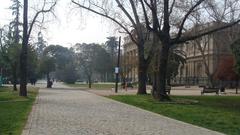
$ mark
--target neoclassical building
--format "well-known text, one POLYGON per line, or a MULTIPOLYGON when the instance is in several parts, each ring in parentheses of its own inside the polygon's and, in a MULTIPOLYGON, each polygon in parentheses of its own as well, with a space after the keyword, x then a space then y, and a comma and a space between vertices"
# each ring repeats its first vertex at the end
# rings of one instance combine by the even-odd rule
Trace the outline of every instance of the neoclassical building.
MULTIPOLYGON (((213 33, 193 41, 190 41, 184 44, 178 45, 176 49, 183 51, 185 55, 186 60, 185 64, 180 66, 178 74, 176 78, 171 81, 172 83, 179 84, 188 84, 192 85, 197 84, 204 84, 208 83, 206 72, 206 68, 203 62, 203 56, 199 48, 200 47, 202 48, 202 52, 204 52, 206 64, 210 73, 213 74, 216 70, 218 68, 219 62, 223 57, 227 56, 232 55, 230 45, 236 38, 240 38, 240 25, 235 25, 233 27, 213 33)), ((124 37, 123 53, 124 57, 122 62, 125 79, 127 77, 129 81, 136 82, 138 78, 138 70, 137 65, 138 61, 137 56, 137 46, 133 43, 129 37, 124 37)), ((214 23, 209 23, 203 26, 199 27, 202 30, 206 30, 218 27, 218 26, 224 24, 214 23)), ((194 27, 193 29, 185 34, 190 34, 194 33, 196 29, 194 27)), ((147 37, 151 40, 151 35, 147 37)))
MULTIPOLYGON (((216 72, 220 62, 222 58, 233 55, 232 54, 231 47, 231 43, 238 38, 240 38, 240 29, 239 25, 236 25, 236 26, 217 32, 211 34, 198 39, 193 41, 188 42, 184 44, 178 46, 178 49, 184 52, 185 52, 186 62, 184 65, 180 66, 178 76, 172 81, 173 83, 182 84, 188 84, 192 85, 199 84, 207 84, 208 82, 206 71, 207 70, 205 65, 204 62, 206 62, 208 70, 209 70, 210 74, 214 74, 216 72), (203 55, 205 56, 205 60, 203 59, 203 55)), ((210 23, 200 28, 203 29, 209 29, 214 28, 218 26, 218 23, 210 23)))
MULTIPOLYGON (((123 51, 123 58, 122 62, 123 72, 123 76, 128 80, 126 81, 133 82, 137 82, 138 80, 138 50, 137 45, 133 42, 129 36, 127 36, 124 38, 123 51)), ((144 35, 145 41, 146 46, 145 47, 148 45, 151 40, 152 35, 143 25, 141 26, 144 31, 144 35)), ((135 32, 133 29, 131 32, 133 35, 133 37, 137 35, 134 34, 135 32)), ((144 48, 146 49, 148 48, 144 48)))
POLYGON ((138 56, 137 49, 137 45, 132 42, 130 38, 130 36, 129 38, 128 36, 124 38, 123 51, 124 51, 123 54, 124 57, 122 62, 123 68, 124 77, 129 81, 132 82, 137 82, 138 78, 138 61, 137 54, 138 56))

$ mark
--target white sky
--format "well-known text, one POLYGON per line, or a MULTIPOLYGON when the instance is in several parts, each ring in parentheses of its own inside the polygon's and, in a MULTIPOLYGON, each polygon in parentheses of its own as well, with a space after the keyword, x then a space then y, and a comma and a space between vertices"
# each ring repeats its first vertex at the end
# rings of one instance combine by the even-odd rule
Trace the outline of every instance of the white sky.
MULTIPOLYGON (((118 33, 113 31, 114 29, 110 22, 98 16, 88 13, 83 17, 81 17, 80 12, 79 10, 75 9, 73 11, 73 5, 70 4, 70 0, 60 0, 55 10, 55 14, 57 15, 57 19, 53 19, 52 18, 50 22, 45 23, 46 30, 43 31, 45 40, 47 40, 48 44, 57 44, 69 47, 75 44, 76 43, 84 43, 82 42, 89 43, 103 43, 107 40, 106 37, 115 35, 118 33)), ((0 28, 4 25, 9 23, 13 17, 12 18, 11 11, 7 8, 9 8, 11 4, 12 4, 10 0, 0 0, 0 28)), ((29 4, 31 4, 31 0, 29 0, 29 4)), ((37 28, 34 29, 37 30, 37 28)))

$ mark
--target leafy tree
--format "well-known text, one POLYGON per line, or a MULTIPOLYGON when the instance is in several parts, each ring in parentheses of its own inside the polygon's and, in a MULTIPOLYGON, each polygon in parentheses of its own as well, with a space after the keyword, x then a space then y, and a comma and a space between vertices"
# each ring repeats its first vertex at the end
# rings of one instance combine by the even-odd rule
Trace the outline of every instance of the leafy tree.
POLYGON ((19 70, 18 72, 19 64, 19 59, 21 47, 18 43, 17 45, 10 45, 7 51, 8 53, 7 52, 9 63, 11 68, 12 78, 13 89, 16 91, 17 90, 17 86, 16 86, 18 82, 18 74, 19 70))
POLYGON ((39 32, 38 35, 38 40, 36 44, 35 42, 37 52, 39 57, 41 57, 43 55, 43 51, 47 44, 47 42, 45 41, 41 32, 39 32))
POLYGON ((109 37, 106 39, 108 39, 105 44, 107 53, 110 55, 110 59, 109 63, 111 66, 109 70, 107 71, 109 71, 110 79, 112 82, 114 79, 114 69, 116 65, 118 50, 117 48, 119 43, 118 42, 116 37, 109 37))
POLYGON ((45 48, 43 52, 43 60, 40 65, 41 72, 47 75, 48 85, 50 82, 50 75, 49 77, 50 72, 51 72, 55 71, 56 73, 55 77, 58 79, 63 81, 67 83, 73 83, 76 81, 77 77, 76 67, 74 61, 75 54, 72 49, 70 49, 63 47, 59 45, 50 45, 45 48), (50 65, 52 66, 47 66, 50 65))
POLYGON ((40 61, 40 73, 45 74, 47 78, 47 87, 51 86, 50 85, 50 76, 49 74, 53 71, 55 70, 55 62, 54 58, 47 55, 45 55, 45 57, 44 55, 40 61))
POLYGON ((50 45, 46 47, 43 52, 43 55, 47 55, 53 57, 56 63, 56 67, 59 69, 63 69, 67 63, 69 63, 70 60, 73 60, 73 52, 68 49, 68 48, 58 45, 50 45))
MULTIPOLYGON (((19 77, 19 58, 21 50, 21 45, 16 43, 14 34, 13 30, 15 30, 11 27, 10 26, 6 32, 5 32, 2 45, 1 44, 1 49, 2 59, 5 66, 5 70, 9 70, 11 74, 7 77, 11 78, 11 81, 13 85, 13 89, 16 90, 17 90, 17 85, 19 77)), ((35 49, 31 46, 29 45, 28 51, 29 51, 28 53, 30 57, 28 59, 28 67, 29 71, 28 72, 28 76, 34 76, 32 75, 36 74, 37 56, 36 57, 35 49)))
MULTIPOLYGON (((62 79, 65 83, 74 84, 78 78, 78 77, 75 64, 73 63, 68 63, 66 66, 60 73, 62 77, 61 77, 62 79)), ((59 72, 58 73, 59 75, 59 72)))
POLYGON ((13 90, 15 91, 17 90, 18 74, 19 59, 21 47, 18 43, 15 42, 14 33, 13 28, 10 26, 5 26, 8 27, 8 28, 2 31, 2 36, 1 51, 3 60, 5 64, 5 70, 9 70, 11 74, 9 77, 10 78, 13 85, 13 90))
POLYGON ((111 64, 109 64, 110 58, 109 60, 109 55, 106 51, 106 50, 102 48, 102 46, 93 43, 91 44, 82 43, 84 44, 77 44, 75 45, 77 58, 77 62, 78 64, 85 73, 87 80, 89 84, 89 88, 91 88, 92 81, 92 77, 94 74, 95 73, 104 74, 109 71, 109 69, 111 66, 111 64))
POLYGON ((117 57, 116 56, 118 52, 117 48, 118 46, 118 42, 116 37, 107 37, 108 40, 107 40, 105 44, 107 52, 110 54, 111 58, 117 57))
POLYGON ((8 31, 5 33, 7 33, 4 38, 4 46, 2 43, 2 54, 5 56, 3 57, 5 62, 3 63, 8 63, 8 68, 11 72, 11 81, 13 85, 13 90, 15 91, 17 90, 18 76, 19 59, 21 47, 19 43, 20 37, 20 29, 19 31, 20 23, 19 19, 20 13, 21 5, 19 1, 17 0, 12 0, 13 3, 11 7, 9 8, 12 10, 12 14, 14 17, 13 21, 11 21, 9 26, 8 27, 8 31))
POLYGON ((95 49, 95 52, 97 56, 94 59, 94 71, 100 74, 102 77, 102 80, 104 80, 103 78, 104 78, 106 74, 114 75, 113 74, 113 69, 114 69, 111 57, 111 54, 107 53, 105 49, 102 47, 98 45, 97 46, 95 49))
POLYGON ((13 3, 11 7, 10 8, 12 11, 12 15, 14 16, 14 20, 10 23, 10 26, 14 28, 14 34, 13 32, 14 38, 14 42, 15 44, 19 44, 20 38, 20 32, 19 27, 21 26, 21 22, 19 21, 20 19, 20 10, 22 7, 22 6, 19 0, 11 0, 13 3))
POLYGON ((37 80, 38 74, 38 70, 37 70, 39 62, 37 51, 34 47, 33 45, 29 45, 28 48, 28 56, 29 54, 28 61, 28 77, 30 81, 33 80, 37 80))

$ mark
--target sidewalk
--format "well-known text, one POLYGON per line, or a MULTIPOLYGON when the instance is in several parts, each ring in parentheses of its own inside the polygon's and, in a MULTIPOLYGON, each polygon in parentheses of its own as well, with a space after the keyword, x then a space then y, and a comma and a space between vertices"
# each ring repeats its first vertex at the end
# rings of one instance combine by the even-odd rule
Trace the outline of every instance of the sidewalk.
POLYGON ((150 112, 128 105, 121 103, 84 91, 68 88, 65 86, 62 87, 60 83, 55 85, 59 88, 49 89, 41 88, 37 100, 37 102, 34 106, 27 125, 22 135, 220 135, 220 133, 175 120, 150 112))
MULTIPOLYGON (((193 86, 186 88, 185 86, 182 86, 178 87, 171 87, 171 95, 180 96, 201 96, 201 90, 204 88, 200 88, 197 86, 193 86)), ((92 89, 88 90, 87 91, 95 94, 103 96, 116 95, 127 95, 136 94, 137 92, 137 88, 128 88, 127 91, 125 89, 119 88, 118 93, 115 93, 115 90, 97 90, 92 89)), ((235 94, 235 89, 226 89, 226 94, 222 94, 221 96, 240 96, 240 91, 239 89, 239 94, 235 94)), ((147 93, 151 94, 151 87, 148 87, 147 93)), ((216 95, 216 93, 206 93, 203 95, 216 95)))

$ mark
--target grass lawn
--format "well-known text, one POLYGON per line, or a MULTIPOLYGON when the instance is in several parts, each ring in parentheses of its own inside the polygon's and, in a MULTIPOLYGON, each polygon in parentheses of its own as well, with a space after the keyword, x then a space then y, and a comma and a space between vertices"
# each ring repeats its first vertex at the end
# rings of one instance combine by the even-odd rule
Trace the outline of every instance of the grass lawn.
POLYGON ((13 92, 11 88, 7 87, 0 87, 0 135, 20 135, 24 127, 28 117, 28 115, 31 110, 32 105, 35 100, 36 94, 37 96, 38 90, 35 88, 29 88, 28 96, 27 98, 21 97, 18 96, 18 92, 13 92))
MULTIPOLYGON (((103 90, 108 90, 112 88, 115 88, 115 84, 113 83, 94 83, 93 85, 92 83, 92 88, 90 89, 103 90)), ((88 89, 88 84, 83 83, 79 84, 81 83, 77 83, 75 84, 65 84, 68 86, 73 87, 77 87, 84 88, 88 89)), ((120 85, 119 86, 120 88, 120 85)))
POLYGON ((122 102, 142 108, 153 112, 157 113, 182 121, 203 127, 220 132, 231 135, 240 135, 240 97, 220 96, 176 96, 172 97, 173 102, 163 103, 159 102, 152 99, 151 95, 142 96, 140 95, 125 95, 121 96, 110 96, 109 98, 122 102))

